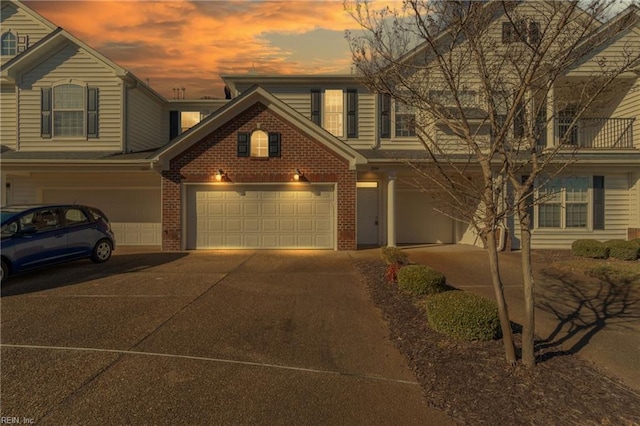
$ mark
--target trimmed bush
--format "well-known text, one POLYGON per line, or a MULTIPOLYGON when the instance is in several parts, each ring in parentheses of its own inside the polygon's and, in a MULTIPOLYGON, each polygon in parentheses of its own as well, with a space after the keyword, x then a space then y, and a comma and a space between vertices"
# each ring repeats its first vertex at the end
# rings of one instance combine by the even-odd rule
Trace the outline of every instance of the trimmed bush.
POLYGON ((405 265, 408 264, 408 257, 407 253, 396 247, 388 247, 386 246, 381 248, 382 252, 382 257, 385 262, 390 265, 393 264, 405 265))
POLYGON ((596 240, 588 239, 582 239, 580 240, 575 240, 572 244, 571 248, 572 252, 575 256, 591 258, 607 258, 609 254, 609 249, 601 242, 596 240))
POLYGON ((497 339, 501 336, 500 322, 496 303, 471 293, 460 291, 450 291, 433 295, 426 299, 426 310, 429 324, 431 328, 438 332, 460 340, 479 341, 485 341, 497 339))
POLYGON ((407 291, 417 296, 439 293, 445 290, 446 277, 443 274, 429 267, 422 265, 409 265, 400 269, 397 276, 398 286, 402 289, 407 291))
POLYGON ((637 259, 639 255, 640 250, 640 246, 633 241, 616 240, 605 241, 604 245, 608 248, 609 252, 609 257, 612 258, 628 261, 637 259))

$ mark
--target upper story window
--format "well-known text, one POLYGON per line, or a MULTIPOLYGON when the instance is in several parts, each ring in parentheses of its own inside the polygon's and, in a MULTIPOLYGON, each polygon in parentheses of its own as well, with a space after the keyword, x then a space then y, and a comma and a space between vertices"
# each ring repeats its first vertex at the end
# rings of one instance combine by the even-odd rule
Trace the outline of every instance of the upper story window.
POLYGON ((79 137, 84 136, 84 123, 85 105, 84 98, 85 92, 82 86, 71 84, 64 84, 53 88, 53 137, 79 137))
POLYGON ((528 42, 531 44, 538 44, 540 40, 540 25, 538 21, 522 19, 512 22, 502 22, 502 42, 506 44, 518 42, 528 42))
POLYGON ((173 110, 169 112, 169 137, 172 139, 185 132, 196 125, 208 115, 208 111, 183 111, 173 110))
POLYGON ((311 91, 310 117, 313 122, 321 126, 337 137, 345 137, 345 128, 347 138, 358 138, 358 99, 357 90, 349 88, 346 92, 346 106, 345 103, 345 92, 340 89, 328 89, 324 91, 316 90, 311 91))
POLYGON ((243 157, 260 158, 281 157, 281 134, 277 132, 268 132, 258 129, 250 133, 244 132, 237 132, 237 157, 243 157))
POLYGON ((415 114, 412 110, 410 106, 396 100, 395 105, 395 137, 411 137, 416 135, 415 130, 415 114))
POLYGON ((325 92, 324 101, 325 111, 323 119, 323 127, 335 136, 342 137, 344 128, 343 119, 344 110, 343 101, 343 94, 342 90, 326 90, 325 92))
POLYGON ((1 56, 13 56, 17 54, 17 39, 16 35, 10 32, 4 32, 0 38, 1 44, 1 56))
POLYGON ((251 150, 250 157, 263 158, 268 157, 268 134, 261 130, 255 130, 251 135, 251 139, 250 144, 251 150))
POLYGON ((41 88, 41 134, 43 138, 73 138, 86 137, 93 138, 98 137, 98 89, 77 84, 65 83, 49 88, 41 88))

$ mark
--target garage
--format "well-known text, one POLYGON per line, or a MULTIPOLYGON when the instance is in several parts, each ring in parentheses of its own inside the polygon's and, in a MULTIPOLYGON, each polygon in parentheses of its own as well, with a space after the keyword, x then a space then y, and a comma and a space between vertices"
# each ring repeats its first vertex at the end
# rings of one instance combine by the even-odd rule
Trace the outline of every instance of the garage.
POLYGON ((397 242, 404 244, 441 243, 446 244, 455 242, 453 237, 454 225, 452 219, 435 210, 436 202, 430 195, 415 189, 402 189, 397 192, 397 204, 396 208, 397 220, 397 242))
POLYGON ((160 216, 161 196, 159 188, 97 188, 89 189, 75 188, 73 189, 42 189, 42 199, 44 203, 59 203, 82 204, 96 207, 102 210, 108 217, 116 237, 117 245, 161 245, 161 220, 160 216))
POLYGON ((214 185, 187 185, 187 221, 187 249, 335 249, 335 225, 335 193, 333 185, 308 185, 302 190, 299 185, 284 185, 240 185, 230 189, 227 185, 219 188, 214 185))

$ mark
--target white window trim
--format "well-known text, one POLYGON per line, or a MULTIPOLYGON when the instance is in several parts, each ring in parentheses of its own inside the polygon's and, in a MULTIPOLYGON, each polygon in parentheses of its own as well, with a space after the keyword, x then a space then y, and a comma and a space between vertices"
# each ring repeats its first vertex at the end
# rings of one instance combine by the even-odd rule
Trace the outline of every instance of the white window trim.
MULTIPOLYGON (((18 34, 14 31, 10 29, 10 30, 1 33, 0 36, 1 37, 5 36, 7 34, 11 34, 14 38, 14 51, 13 53, 3 54, 1 56, 11 57, 12 56, 16 56, 18 53, 18 43, 19 39, 18 38, 18 34)), ((0 54, 2 50, 2 45, 0 43, 0 54)))
MULTIPOLYGON (((582 176, 560 177, 555 179, 580 178, 586 178, 588 181, 586 202, 587 208, 586 227, 566 227, 566 204, 583 204, 580 202, 567 202, 566 191, 566 187, 565 184, 559 192, 561 194, 560 209, 560 227, 541 227, 539 224, 539 206, 546 203, 541 201, 536 203, 534 207, 534 230, 545 231, 579 232, 592 231, 593 229, 593 176, 582 176)), ((539 190, 535 189, 535 195, 536 199, 539 199, 539 190)))
POLYGON ((325 89, 322 98, 323 105, 322 106, 322 127, 338 138, 344 138, 346 133, 346 98, 345 91, 341 89, 325 89), (341 111, 328 111, 327 104, 327 92, 339 92, 341 101, 341 111), (328 122, 328 116, 339 116, 340 120, 336 120, 341 124, 335 129, 339 132, 334 133, 329 127, 328 122))
MULTIPOLYGON (((87 83, 75 80, 66 80, 64 81, 56 82, 51 87, 51 135, 52 139, 77 140, 87 140, 87 90, 88 86, 87 83), (55 128, 55 114, 56 110, 55 105, 55 89, 63 85, 73 85, 81 87, 83 91, 82 114, 82 124, 83 126, 82 135, 70 136, 64 136, 56 135, 55 128)), ((78 110, 58 110, 59 111, 80 111, 78 110)))

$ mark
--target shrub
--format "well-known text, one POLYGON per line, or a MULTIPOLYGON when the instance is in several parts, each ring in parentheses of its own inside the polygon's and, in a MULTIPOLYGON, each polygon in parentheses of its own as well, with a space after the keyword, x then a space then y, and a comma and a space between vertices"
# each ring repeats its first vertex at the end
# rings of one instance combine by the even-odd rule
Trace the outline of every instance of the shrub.
POLYGON ((400 265, 396 263, 392 264, 388 264, 385 273, 385 278, 388 283, 392 283, 393 284, 397 283, 397 276, 399 271, 401 267, 401 265, 400 265))
POLYGON ((400 269, 397 278, 399 287, 417 296, 439 293, 445 290, 446 277, 443 274, 433 269, 423 265, 409 265, 400 269))
POLYGON ((436 331, 454 338, 462 340, 472 340, 486 341, 495 339, 501 336, 500 322, 496 303, 471 293, 460 291, 450 291, 433 295, 426 299, 426 309, 429 325, 436 331))
POLYGON ((630 260, 635 260, 638 258, 640 250, 640 245, 639 245, 632 241, 618 240, 611 240, 604 243, 604 245, 608 248, 609 252, 609 257, 621 260, 629 261, 630 260))
POLYGON ((584 239, 580 240, 576 240, 572 243, 571 250, 572 248, 572 253, 576 256, 592 258, 607 258, 609 253, 609 249, 601 242, 596 240, 588 239, 584 239))
POLYGON ((382 247, 382 257, 385 262, 390 265, 393 264, 405 265, 408 264, 408 257, 407 253, 396 247, 390 247, 384 246, 386 247, 382 247))

